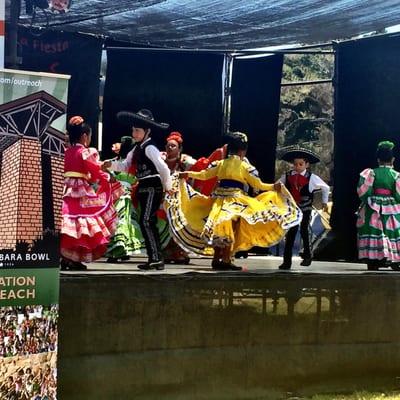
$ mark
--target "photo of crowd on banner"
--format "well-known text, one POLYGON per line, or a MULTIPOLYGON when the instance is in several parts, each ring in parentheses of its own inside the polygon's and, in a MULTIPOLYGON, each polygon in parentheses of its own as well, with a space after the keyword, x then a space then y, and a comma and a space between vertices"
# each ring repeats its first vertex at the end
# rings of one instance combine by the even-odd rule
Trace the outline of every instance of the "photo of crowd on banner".
POLYGON ((57 345, 58 335, 57 331, 58 305, 46 306, 34 306, 2 307, 0 311, 0 352, 1 356, 0 371, 0 398, 6 400, 47 400, 56 399, 57 373, 56 365, 57 361, 57 345))

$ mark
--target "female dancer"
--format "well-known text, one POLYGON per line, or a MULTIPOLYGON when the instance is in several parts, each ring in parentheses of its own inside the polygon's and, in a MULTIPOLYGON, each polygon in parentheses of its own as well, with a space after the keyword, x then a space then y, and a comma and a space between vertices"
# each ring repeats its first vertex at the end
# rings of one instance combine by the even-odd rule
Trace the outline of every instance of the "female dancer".
MULTIPOLYGON (((171 173, 185 171, 191 168, 197 161, 190 156, 182 153, 183 145, 183 139, 181 133, 176 131, 170 133, 166 140, 166 151, 162 153, 166 163, 170 169, 171 173)), ((172 236, 164 250, 163 248, 164 260, 165 263, 185 264, 189 264, 190 260, 188 253, 181 248, 174 240, 172 236)))
POLYGON ((173 180, 175 190, 166 196, 165 204, 171 229, 175 238, 181 246, 199 254, 206 255, 214 254, 212 268, 218 270, 241 270, 231 262, 232 257, 237 251, 246 250, 254 246, 268 247, 280 241, 285 234, 285 230, 299 223, 301 219, 301 212, 291 196, 281 183, 271 184, 263 183, 254 173, 255 168, 243 160, 247 150, 247 136, 240 132, 233 132, 228 137, 227 158, 213 164, 206 170, 199 172, 188 171, 179 173, 180 178, 193 178, 203 180, 207 180, 214 177, 218 177, 218 184, 211 196, 207 197, 197 192, 184 181, 173 180), (246 184, 265 192, 255 197, 248 196, 244 190, 246 184))
POLYGON ((358 248, 359 258, 366 261, 369 270, 376 270, 388 264, 397 271, 400 260, 400 173, 393 169, 393 164, 394 160, 393 153, 394 143, 387 141, 383 141, 378 144, 377 153, 378 167, 373 169, 368 168, 361 172, 357 190, 361 203, 358 213, 357 225, 358 233, 358 248))
POLYGON ((87 267, 81 262, 90 262, 99 258, 104 255, 111 237, 115 230, 117 222, 117 215, 112 203, 120 193, 120 184, 111 185, 108 174, 102 171, 98 153, 95 149, 89 147, 91 139, 91 127, 79 116, 74 116, 69 121, 67 129, 69 138, 70 146, 65 152, 64 169, 65 176, 62 212, 61 241, 61 270, 81 270, 87 267), (98 183, 97 192, 92 188, 92 183, 98 183))

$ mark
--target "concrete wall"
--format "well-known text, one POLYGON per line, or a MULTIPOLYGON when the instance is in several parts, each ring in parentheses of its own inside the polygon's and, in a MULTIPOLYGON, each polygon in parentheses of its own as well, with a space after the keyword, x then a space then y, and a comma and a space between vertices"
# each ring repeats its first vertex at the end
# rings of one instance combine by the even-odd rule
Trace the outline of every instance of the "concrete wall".
POLYGON ((60 304, 59 399, 233 399, 280 398, 288 393, 304 394, 313 392, 350 390, 378 385, 395 386, 400 364, 400 279, 397 275, 316 276, 243 276, 236 278, 197 276, 154 278, 138 276, 62 278, 60 304))

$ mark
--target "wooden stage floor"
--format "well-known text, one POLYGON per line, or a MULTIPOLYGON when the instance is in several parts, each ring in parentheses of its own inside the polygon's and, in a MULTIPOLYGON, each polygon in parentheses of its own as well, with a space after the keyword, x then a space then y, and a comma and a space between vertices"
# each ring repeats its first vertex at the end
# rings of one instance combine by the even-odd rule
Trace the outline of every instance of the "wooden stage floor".
POLYGON ((101 275, 126 274, 155 275, 171 274, 175 275, 188 273, 211 274, 287 274, 320 274, 327 275, 331 274, 340 275, 363 274, 399 274, 388 268, 383 268, 378 271, 367 271, 366 264, 341 262, 314 261, 311 266, 307 267, 300 266, 301 259, 298 257, 293 257, 292 269, 287 271, 282 271, 277 268, 282 262, 282 258, 273 256, 251 255, 246 259, 243 258, 235 260, 235 264, 243 267, 243 271, 236 272, 230 271, 213 271, 211 268, 211 258, 192 257, 189 265, 170 264, 166 265, 165 269, 160 271, 142 271, 137 268, 137 264, 145 262, 147 258, 140 256, 133 256, 130 260, 123 263, 107 263, 106 259, 102 259, 97 262, 87 264, 88 271, 61 271, 61 275, 101 275))

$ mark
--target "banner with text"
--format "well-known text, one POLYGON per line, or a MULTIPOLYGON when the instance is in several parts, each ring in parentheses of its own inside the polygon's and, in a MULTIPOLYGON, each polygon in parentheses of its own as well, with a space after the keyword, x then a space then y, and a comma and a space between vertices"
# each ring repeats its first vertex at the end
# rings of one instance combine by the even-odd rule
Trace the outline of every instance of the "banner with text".
POLYGON ((30 399, 56 399, 57 328, 59 284, 59 238, 63 184, 63 161, 69 76, 13 70, 0 70, 0 291, 0 398, 9 398, 20 390, 25 390, 30 399))

